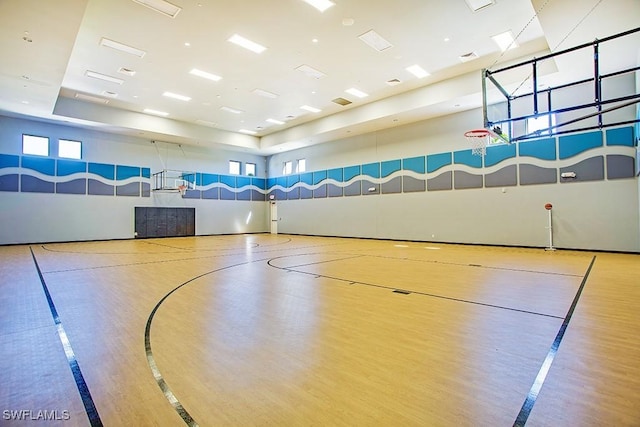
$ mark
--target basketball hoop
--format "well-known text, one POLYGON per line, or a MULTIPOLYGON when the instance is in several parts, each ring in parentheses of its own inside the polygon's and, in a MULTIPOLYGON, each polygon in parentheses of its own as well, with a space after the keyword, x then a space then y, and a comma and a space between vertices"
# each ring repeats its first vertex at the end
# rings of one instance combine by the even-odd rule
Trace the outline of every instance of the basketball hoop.
POLYGON ((178 188, 179 193, 180 191, 181 196, 184 196, 186 192, 187 188, 187 186, 185 185, 179 185, 178 188))
POLYGON ((484 156, 486 153, 486 148, 489 143, 491 136, 490 131, 483 129, 476 129, 465 132, 464 135, 471 146, 472 154, 477 155, 484 156))

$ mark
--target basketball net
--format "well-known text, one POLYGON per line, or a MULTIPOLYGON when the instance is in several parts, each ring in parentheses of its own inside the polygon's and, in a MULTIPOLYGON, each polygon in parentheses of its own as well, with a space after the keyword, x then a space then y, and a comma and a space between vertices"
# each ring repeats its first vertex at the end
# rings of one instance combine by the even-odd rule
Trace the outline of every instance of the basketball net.
POLYGON ((473 155, 477 155, 484 156, 486 153, 486 148, 489 143, 491 136, 489 131, 485 129, 475 129, 477 130, 466 131, 464 135, 471 147, 472 153, 473 155))
POLYGON ((186 192, 187 188, 188 187, 184 185, 180 185, 179 187, 178 185, 178 191, 180 192, 181 196, 184 196, 186 192))

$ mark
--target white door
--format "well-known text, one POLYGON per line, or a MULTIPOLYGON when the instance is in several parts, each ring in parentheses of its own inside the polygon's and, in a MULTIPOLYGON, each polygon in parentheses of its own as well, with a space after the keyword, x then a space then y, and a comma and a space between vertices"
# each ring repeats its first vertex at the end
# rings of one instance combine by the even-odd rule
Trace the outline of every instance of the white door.
POLYGON ((270 202, 270 230, 271 234, 278 234, 278 223, 277 206, 275 201, 271 201, 273 202, 270 202))

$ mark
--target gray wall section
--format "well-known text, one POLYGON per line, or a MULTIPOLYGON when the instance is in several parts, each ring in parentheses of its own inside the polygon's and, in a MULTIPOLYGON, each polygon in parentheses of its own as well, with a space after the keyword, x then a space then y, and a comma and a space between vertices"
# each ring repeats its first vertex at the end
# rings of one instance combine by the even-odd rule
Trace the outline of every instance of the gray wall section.
POLYGON ((480 173, 479 175, 473 174, 463 171, 454 171, 454 189, 463 189, 482 188, 483 184, 483 177, 480 173))
POLYGON ((607 171, 607 179, 618 179, 631 178, 635 176, 635 160, 633 157, 621 155, 606 155, 607 171))
POLYGON ((520 180, 520 185, 534 185, 556 183, 558 180, 558 173, 557 169, 545 168, 534 165, 526 164, 519 164, 520 180))
POLYGON ((513 186, 517 185, 517 165, 510 165, 491 173, 485 175, 485 187, 500 187, 513 186))
POLYGON ((564 183, 604 180, 604 160, 603 156, 596 156, 582 161, 570 166, 560 168, 560 181, 564 183), (562 173, 574 172, 576 174, 575 178, 562 178, 562 173))

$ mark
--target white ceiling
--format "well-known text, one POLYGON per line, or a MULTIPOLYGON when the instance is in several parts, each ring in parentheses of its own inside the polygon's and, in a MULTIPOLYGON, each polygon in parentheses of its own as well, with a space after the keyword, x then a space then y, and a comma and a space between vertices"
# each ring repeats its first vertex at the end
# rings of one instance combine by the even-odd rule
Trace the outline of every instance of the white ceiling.
MULTIPOLYGON (((265 155, 480 106, 480 70, 566 48, 634 28, 640 21, 640 0, 495 0, 495 4, 474 12, 464 0, 334 0, 335 5, 322 13, 301 0, 246 0, 231 2, 200 0, 171 0, 182 9, 173 19, 130 0, 0 0, 0 114, 74 123, 83 126, 170 142, 241 149, 265 155), (378 53, 358 38, 372 28, 394 46, 378 53), (490 36, 509 30, 516 34, 519 47, 502 54, 490 36), (268 47, 258 55, 226 41, 236 33, 268 47), (142 58, 99 45, 103 37, 147 52, 142 58), (217 83, 188 74, 194 67, 223 77, 217 83), (417 63, 432 75, 419 79, 407 72, 405 68, 417 63), (306 64, 326 74, 321 78, 309 77, 295 68, 306 64), (86 76, 88 70, 122 79, 122 85, 86 76), (165 90, 191 97, 188 103, 162 96, 165 90), (370 94, 361 100, 344 91, 353 87, 370 94), (458 57, 474 51, 480 58, 462 64, 458 57), (170 113, 166 118, 143 113, 145 107, 170 113), (258 88, 278 95, 274 100, 253 93, 258 88), (106 103, 79 100, 78 94, 103 99, 106 103), (331 101, 342 97, 354 103, 343 107, 331 101), (305 104, 323 111, 315 114, 299 109, 305 104), (122 67, 136 71, 134 77, 117 72, 122 67), (237 115, 221 110, 224 105, 243 112, 237 115), (270 118, 285 122, 281 126, 265 121, 270 118), (386 83, 393 78, 401 81, 393 87, 386 83), (255 136, 240 133, 241 129, 256 132, 255 136)), ((637 46, 623 57, 637 62, 637 46)), ((559 69, 558 75, 565 77, 569 70, 559 69)))

